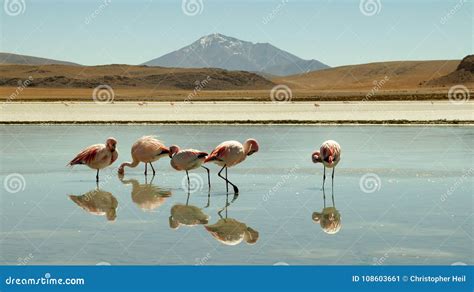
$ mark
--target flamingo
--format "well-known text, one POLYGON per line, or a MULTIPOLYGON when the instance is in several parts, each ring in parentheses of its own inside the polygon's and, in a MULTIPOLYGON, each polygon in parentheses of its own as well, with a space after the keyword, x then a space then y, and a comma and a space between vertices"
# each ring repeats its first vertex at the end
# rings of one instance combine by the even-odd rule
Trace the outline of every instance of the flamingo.
POLYGON ((171 158, 170 163, 172 167, 176 170, 180 171, 185 170, 186 172, 189 187, 190 183, 189 175, 188 171, 194 169, 201 167, 206 169, 208 177, 208 186, 210 190, 210 169, 202 165, 205 159, 208 155, 208 153, 200 151, 193 149, 185 149, 181 150, 179 146, 175 145, 169 146, 169 157, 171 158))
POLYGON ((336 166, 339 162, 341 158, 341 147, 336 141, 332 140, 326 140, 321 146, 319 151, 315 151, 312 155, 312 159, 313 163, 322 163, 324 167, 323 180, 323 195, 324 193, 324 188, 326 176, 326 168, 332 168, 332 188, 333 190, 334 178, 334 171, 336 166))
POLYGON ((116 148, 117 142, 115 138, 111 137, 107 139, 105 144, 98 144, 92 145, 84 149, 73 159, 67 164, 70 166, 84 164, 93 169, 97 169, 96 178, 96 182, 100 181, 99 180, 99 170, 104 168, 110 165, 117 160, 118 156, 118 152, 116 148))
POLYGON ((118 170, 119 175, 123 175, 125 166, 134 168, 141 162, 145 163, 145 170, 144 174, 147 175, 147 166, 149 163, 155 176, 155 170, 152 164, 152 162, 156 161, 163 157, 168 155, 169 149, 153 136, 143 136, 135 142, 132 146, 131 150, 132 162, 126 162, 121 164, 118 170))
POLYGON ((242 144, 237 141, 226 141, 217 146, 211 153, 204 161, 205 163, 209 162, 213 162, 217 164, 222 167, 217 175, 226 181, 226 188, 228 193, 228 184, 232 185, 234 189, 234 193, 238 193, 239 191, 236 185, 231 182, 227 179, 227 168, 234 166, 240 163, 246 159, 246 157, 251 155, 259 150, 259 145, 255 139, 248 139, 242 144), (225 177, 220 174, 225 168, 225 177))

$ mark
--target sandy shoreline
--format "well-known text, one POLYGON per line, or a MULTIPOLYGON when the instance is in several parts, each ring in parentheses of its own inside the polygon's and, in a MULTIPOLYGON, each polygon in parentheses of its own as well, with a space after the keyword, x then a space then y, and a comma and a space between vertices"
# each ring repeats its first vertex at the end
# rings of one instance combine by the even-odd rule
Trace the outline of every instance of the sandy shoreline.
POLYGON ((292 123, 297 124, 320 123, 368 123, 409 124, 413 123, 448 124, 467 124, 474 123, 474 102, 468 102, 461 104, 454 104, 447 101, 413 101, 409 102, 393 101, 381 101, 377 102, 317 102, 273 103, 245 102, 200 102, 190 103, 150 102, 146 103, 130 102, 116 102, 112 104, 99 104, 91 102, 15 102, 0 104, 0 123, 7 124, 30 123, 177 123, 252 123, 258 124, 269 123, 292 123))

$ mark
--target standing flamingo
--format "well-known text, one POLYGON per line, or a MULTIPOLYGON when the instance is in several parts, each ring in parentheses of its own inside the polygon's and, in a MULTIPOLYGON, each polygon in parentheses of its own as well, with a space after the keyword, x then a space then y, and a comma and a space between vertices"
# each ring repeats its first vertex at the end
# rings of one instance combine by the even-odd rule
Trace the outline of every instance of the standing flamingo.
POLYGON ((208 153, 199 151, 194 149, 187 149, 181 150, 178 145, 173 145, 169 147, 169 155, 171 159, 170 163, 172 167, 176 170, 180 171, 185 170, 186 172, 188 183, 189 188, 190 182, 188 171, 194 169, 201 167, 206 169, 208 177, 208 186, 210 190, 210 169, 202 165, 205 159, 208 155, 208 153))
POLYGON ((326 167, 332 168, 332 189, 333 191, 334 179, 334 171, 336 166, 339 162, 341 158, 341 147, 336 141, 332 140, 326 140, 321 146, 319 151, 315 151, 312 155, 312 159, 313 163, 321 163, 324 165, 323 182, 323 195, 324 193, 324 188, 326 176, 326 167))
POLYGON ((144 174, 147 175, 147 166, 149 163, 155 176, 155 170, 152 164, 152 162, 156 161, 161 158, 168 155, 169 149, 162 144, 159 140, 152 136, 143 136, 135 142, 132 146, 131 150, 132 162, 126 162, 121 164, 117 172, 122 175, 124 174, 124 168, 125 166, 134 168, 141 162, 145 163, 145 170, 144 174))
POLYGON ((239 192, 238 187, 227 179, 227 168, 234 166, 245 160, 247 156, 251 155, 259 150, 259 145, 255 139, 247 139, 243 145, 237 141, 226 141, 217 146, 205 160, 204 162, 214 162, 223 168, 218 173, 219 177, 220 177, 226 181, 226 188, 228 193, 228 184, 232 185, 236 194, 239 192), (221 174, 225 168, 225 178, 221 174))
POLYGON ((117 140, 111 137, 107 139, 105 144, 98 144, 92 145, 84 149, 73 159, 67 164, 70 166, 84 164, 93 169, 97 169, 96 178, 96 182, 100 181, 99 180, 99 170, 104 168, 112 164, 118 157, 118 152, 116 149, 117 140))

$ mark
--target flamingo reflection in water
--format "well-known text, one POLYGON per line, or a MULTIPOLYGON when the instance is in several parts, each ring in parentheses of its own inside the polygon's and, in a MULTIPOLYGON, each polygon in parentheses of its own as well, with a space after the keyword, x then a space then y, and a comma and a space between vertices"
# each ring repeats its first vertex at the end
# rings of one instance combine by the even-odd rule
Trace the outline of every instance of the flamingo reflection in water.
POLYGON ((131 197, 133 202, 141 209, 146 212, 155 210, 165 203, 166 200, 172 195, 171 191, 161 188, 153 184, 153 179, 156 177, 153 175, 149 183, 148 182, 147 176, 145 176, 145 183, 141 184, 135 179, 123 179, 124 176, 119 174, 119 178, 121 182, 125 185, 132 185, 131 197))
POLYGON ((203 212, 203 210, 197 206, 189 205, 190 192, 188 192, 187 195, 186 205, 181 204, 177 204, 173 206, 170 210, 171 214, 169 218, 169 224, 170 228, 175 229, 179 228, 182 225, 187 226, 191 226, 202 225, 207 224, 209 220, 209 216, 203 212))
POLYGON ((207 231, 211 234, 213 238, 225 245, 237 245, 243 241, 251 245, 256 243, 259 237, 259 233, 255 230, 249 227, 244 223, 232 218, 228 218, 228 207, 235 201, 239 194, 235 194, 231 202, 230 203, 228 199, 229 195, 227 193, 226 198, 226 205, 217 212, 220 218, 215 224, 209 225, 204 226, 207 231), (225 215, 221 216, 224 211, 225 215))
POLYGON ((75 195, 70 195, 69 198, 80 207, 89 213, 93 215, 106 216, 107 220, 111 221, 115 221, 117 216, 116 211, 118 206, 118 202, 116 198, 109 192, 101 190, 97 185, 97 188, 79 196, 75 195))
POLYGON ((335 234, 339 232, 341 228, 341 216, 339 211, 335 208, 334 192, 332 192, 332 207, 326 207, 326 199, 324 187, 322 191, 323 193, 323 210, 320 212, 313 212, 312 218, 315 223, 319 223, 323 231, 328 234, 335 234))

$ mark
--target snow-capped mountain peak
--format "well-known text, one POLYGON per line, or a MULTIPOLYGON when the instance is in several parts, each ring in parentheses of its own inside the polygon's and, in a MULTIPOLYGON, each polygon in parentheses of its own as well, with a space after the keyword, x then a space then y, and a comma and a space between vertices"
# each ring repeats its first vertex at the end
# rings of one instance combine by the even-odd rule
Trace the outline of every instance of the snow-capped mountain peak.
POLYGON ((276 75, 289 75, 327 68, 328 66, 315 60, 304 60, 285 51, 279 49, 268 43, 255 43, 244 41, 218 33, 214 33, 200 38, 191 44, 178 50, 144 63, 145 65, 154 66, 197 68, 206 67, 213 67, 231 70, 240 70, 256 72, 261 72, 276 75))

